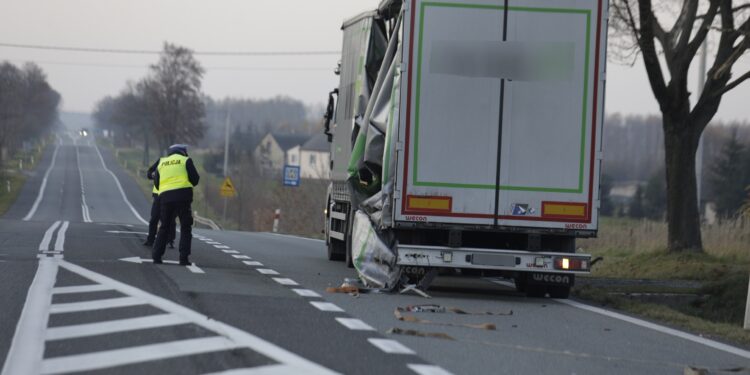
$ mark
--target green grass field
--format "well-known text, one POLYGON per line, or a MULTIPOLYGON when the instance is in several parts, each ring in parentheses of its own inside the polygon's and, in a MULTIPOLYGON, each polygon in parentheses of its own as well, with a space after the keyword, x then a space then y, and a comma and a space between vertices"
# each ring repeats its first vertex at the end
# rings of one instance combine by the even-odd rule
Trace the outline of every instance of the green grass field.
POLYGON ((15 201, 28 176, 28 173, 36 167, 42 154, 44 147, 41 145, 27 152, 20 152, 2 163, 0 166, 0 215, 3 215, 15 201), (19 169, 19 160, 23 160, 23 169, 19 169))

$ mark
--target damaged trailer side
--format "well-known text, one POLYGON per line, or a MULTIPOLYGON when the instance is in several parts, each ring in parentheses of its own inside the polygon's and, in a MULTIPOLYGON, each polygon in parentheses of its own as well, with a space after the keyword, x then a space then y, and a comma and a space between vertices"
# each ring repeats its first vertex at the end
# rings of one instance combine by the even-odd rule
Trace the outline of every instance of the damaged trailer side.
POLYGON ((392 290, 410 279, 422 279, 424 288, 439 269, 470 274, 514 278, 518 290, 533 296, 567 297, 576 275, 590 273, 591 256, 575 252, 575 238, 596 236, 598 225, 598 194, 606 53, 606 3, 602 0, 558 0, 553 7, 545 0, 516 0, 509 6, 495 0, 452 0, 448 3, 422 0, 383 0, 375 11, 363 14, 344 23, 344 42, 338 100, 326 116, 334 125, 325 127, 332 137, 332 172, 326 214, 326 236, 331 260, 346 260, 369 286, 392 290))

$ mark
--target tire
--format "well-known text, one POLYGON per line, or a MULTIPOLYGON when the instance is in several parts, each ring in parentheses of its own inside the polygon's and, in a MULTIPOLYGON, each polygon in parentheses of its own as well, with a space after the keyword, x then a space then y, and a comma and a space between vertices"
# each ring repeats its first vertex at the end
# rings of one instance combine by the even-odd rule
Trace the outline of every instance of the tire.
POLYGON ((570 294, 571 287, 569 286, 549 286, 548 289, 551 298, 562 299, 568 299, 570 294))
POLYGON ((533 284, 529 285, 525 285, 525 292, 527 297, 532 298, 544 298, 546 294, 547 290, 547 288, 543 285, 538 285, 533 284))
POLYGON ((516 290, 521 293, 524 293, 526 290, 526 284, 525 277, 523 276, 518 276, 514 278, 514 282, 516 290))
POLYGON ((328 242, 327 251, 327 256, 329 261, 344 261, 346 257, 346 248, 345 244, 341 241, 334 239, 329 238, 328 242))

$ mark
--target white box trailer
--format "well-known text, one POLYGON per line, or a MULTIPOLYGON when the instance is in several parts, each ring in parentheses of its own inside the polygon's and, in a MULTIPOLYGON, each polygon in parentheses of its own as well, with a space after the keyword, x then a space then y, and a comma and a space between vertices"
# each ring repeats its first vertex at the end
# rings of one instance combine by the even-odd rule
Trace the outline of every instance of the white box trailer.
POLYGON ((602 0, 460 0, 438 1, 417 0, 385 1, 373 12, 362 14, 344 24, 345 43, 341 65, 341 81, 333 127, 327 130, 332 139, 332 181, 328 202, 327 237, 330 257, 353 259, 351 241, 355 213, 362 203, 352 191, 373 175, 368 192, 380 189, 380 214, 371 217, 373 226, 388 233, 397 264, 411 273, 444 268, 460 269, 467 273, 499 274, 515 278, 517 287, 532 295, 567 296, 575 274, 589 273, 591 262, 589 254, 575 254, 575 238, 597 235, 606 54, 607 3, 602 0), (373 166, 373 154, 382 155, 382 164, 373 166), (357 141, 362 138, 365 155, 359 156, 357 141), (387 46, 396 50, 390 60, 387 46))

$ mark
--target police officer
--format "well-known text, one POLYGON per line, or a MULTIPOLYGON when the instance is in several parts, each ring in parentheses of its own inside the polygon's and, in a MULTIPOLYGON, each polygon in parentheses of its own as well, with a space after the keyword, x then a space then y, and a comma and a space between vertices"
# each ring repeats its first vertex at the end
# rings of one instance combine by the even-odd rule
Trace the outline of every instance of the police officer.
MULTIPOLYGON (((154 243, 159 222, 160 208, 159 192, 155 185, 152 186, 152 204, 148 230, 148 234, 146 240, 143 244, 145 246, 152 247, 154 243)), ((176 227, 174 222, 172 223, 168 223, 170 226, 168 242, 170 248, 174 248, 174 240, 176 236, 176 227)), ((160 157, 147 171, 146 177, 150 180, 154 180, 154 175, 161 159, 160 157)), ((165 223, 161 224, 165 226, 165 223)))
POLYGON ((179 247, 180 257, 180 265, 190 265, 189 256, 191 252, 192 228, 193 220, 191 212, 191 205, 193 198, 193 187, 198 184, 200 177, 192 161, 187 155, 187 146, 182 144, 171 145, 168 151, 168 156, 160 159, 154 178, 154 185, 159 190, 160 210, 160 219, 162 223, 158 231, 152 254, 154 264, 161 264, 168 238, 169 225, 166 223, 175 223, 175 217, 179 217, 181 232, 179 247))

